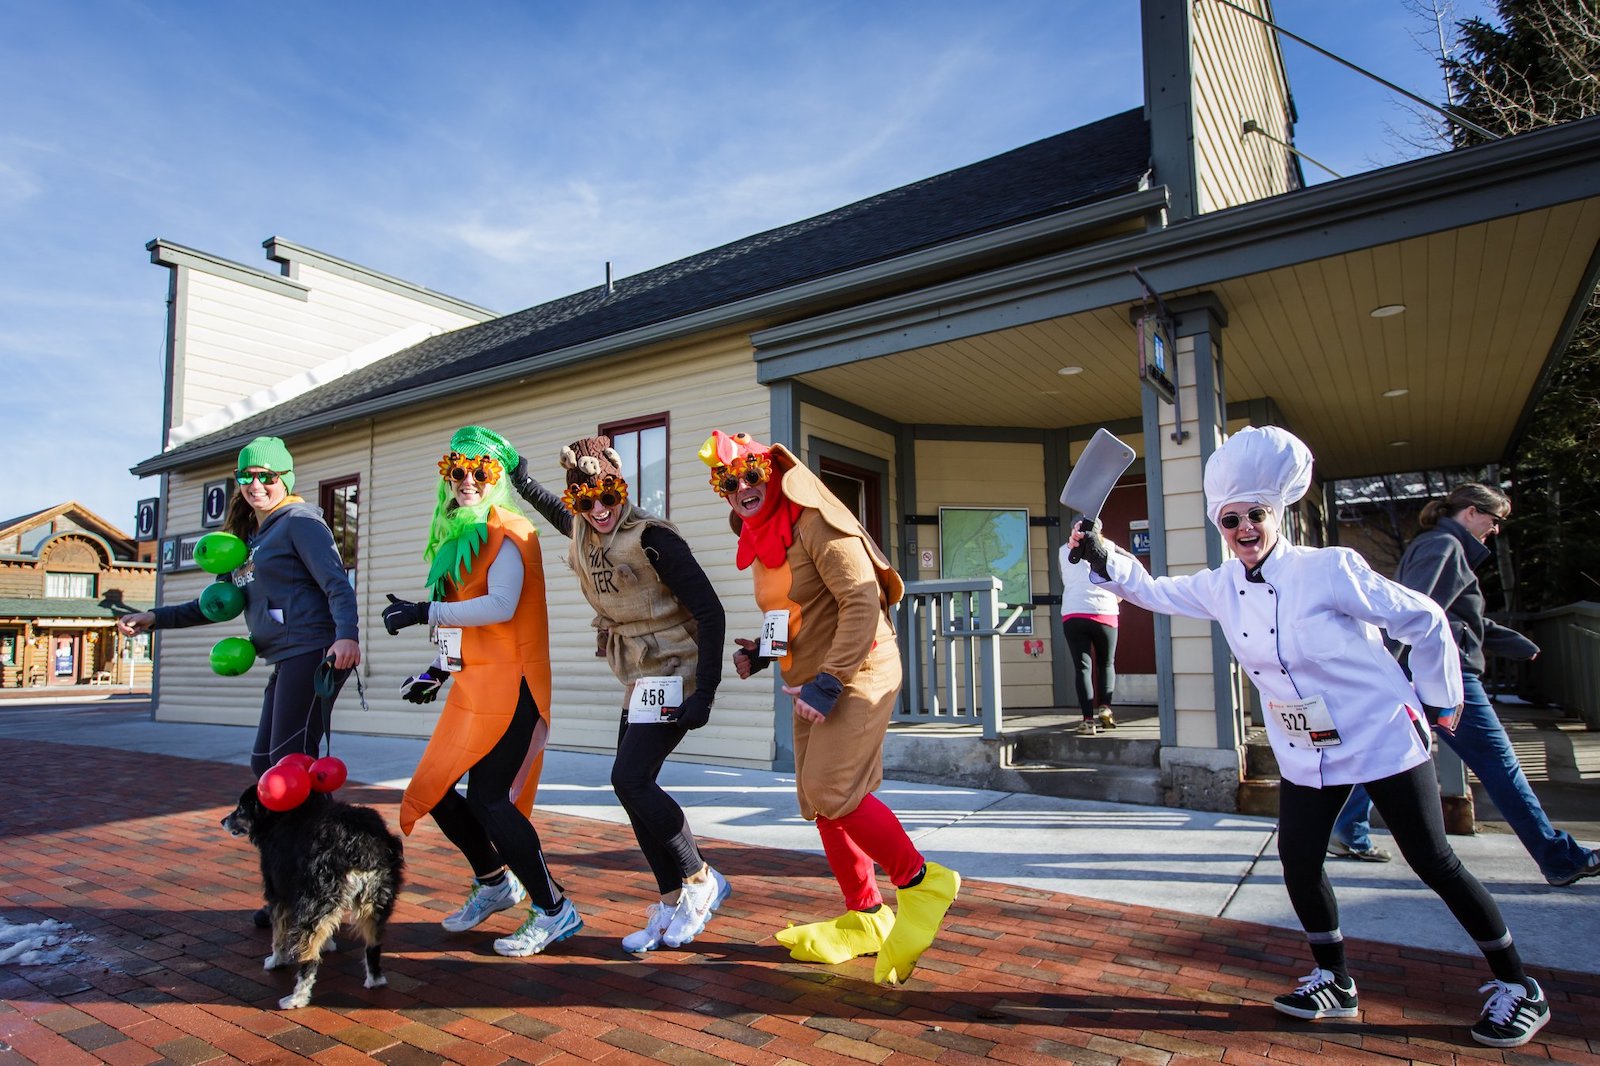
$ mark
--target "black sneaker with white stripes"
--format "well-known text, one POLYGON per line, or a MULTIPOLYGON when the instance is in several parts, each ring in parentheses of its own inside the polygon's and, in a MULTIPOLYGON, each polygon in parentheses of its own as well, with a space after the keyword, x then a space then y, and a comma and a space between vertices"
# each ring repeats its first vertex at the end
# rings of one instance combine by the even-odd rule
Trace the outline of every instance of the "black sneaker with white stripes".
POLYGON ((1516 1047, 1528 1043, 1532 1036, 1548 1022, 1550 1015, 1549 1005, 1539 986, 1528 977, 1525 985, 1494 980, 1480 987, 1479 991, 1491 993, 1476 1024, 1471 1029, 1472 1036, 1478 1043, 1497 1048, 1516 1047))
POLYGON ((1275 1009, 1290 1016, 1311 1020, 1326 1018, 1353 1018, 1359 1013, 1355 982, 1347 976, 1341 979, 1329 970, 1318 968, 1304 978, 1294 992, 1276 997, 1273 1002, 1275 1009))

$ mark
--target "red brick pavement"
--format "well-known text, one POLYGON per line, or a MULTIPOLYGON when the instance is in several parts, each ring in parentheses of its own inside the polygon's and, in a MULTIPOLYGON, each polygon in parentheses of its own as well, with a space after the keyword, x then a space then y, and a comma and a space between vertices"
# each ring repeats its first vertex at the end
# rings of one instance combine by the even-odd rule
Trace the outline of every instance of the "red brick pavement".
MULTIPOLYGON (((786 920, 812 921, 838 910, 837 890, 818 856, 707 841, 707 856, 734 881, 735 893, 694 949, 631 957, 617 942, 641 917, 653 891, 627 827, 572 817, 537 815, 553 866, 586 918, 583 932, 545 955, 519 961, 495 956, 489 943, 518 920, 507 912, 467 935, 447 935, 437 920, 460 903, 465 866, 429 822, 407 841, 408 883, 386 942, 389 988, 365 990, 358 951, 340 950, 323 965, 312 1008, 287 1013, 273 1009, 291 978, 260 969, 267 939, 247 919, 259 900, 254 850, 225 836, 217 823, 246 779, 240 767, 94 748, 0 740, 0 915, 15 924, 55 918, 90 936, 78 960, 53 967, 0 967, 0 1064, 289 1063, 712 1063, 1164 1063, 1544 1061, 1600 1063, 1600 977, 1544 974, 1557 1016, 1538 1042, 1511 1054, 1480 1048, 1467 1036, 1484 970, 1476 959, 1352 941, 1365 1009, 1358 1023, 1301 1023, 1274 1013, 1269 1000, 1310 967, 1300 937, 1287 931, 969 880, 938 942, 903 989, 882 989, 871 983, 871 959, 832 967, 795 964, 769 934, 786 920)), ((393 821, 398 795, 391 790, 351 787, 344 798, 376 805, 393 821)))

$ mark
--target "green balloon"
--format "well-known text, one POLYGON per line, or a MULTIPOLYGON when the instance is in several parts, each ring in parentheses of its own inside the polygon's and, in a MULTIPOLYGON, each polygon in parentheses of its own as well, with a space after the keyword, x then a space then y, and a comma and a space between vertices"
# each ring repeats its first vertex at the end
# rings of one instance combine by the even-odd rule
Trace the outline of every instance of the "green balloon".
POLYGON ((225 532, 214 532, 204 535, 195 545, 194 560, 203 570, 215 574, 228 573, 242 565, 248 560, 249 548, 242 539, 233 534, 225 532))
POLYGON ((245 599, 243 592, 230 581, 213 582, 199 596, 199 608, 206 618, 213 622, 223 622, 238 617, 244 609, 245 599))
POLYGON ((210 654, 210 660, 213 671, 222 676, 238 676, 248 671, 255 662, 256 654, 254 647, 248 638, 240 637, 227 637, 218 641, 213 647, 210 654))

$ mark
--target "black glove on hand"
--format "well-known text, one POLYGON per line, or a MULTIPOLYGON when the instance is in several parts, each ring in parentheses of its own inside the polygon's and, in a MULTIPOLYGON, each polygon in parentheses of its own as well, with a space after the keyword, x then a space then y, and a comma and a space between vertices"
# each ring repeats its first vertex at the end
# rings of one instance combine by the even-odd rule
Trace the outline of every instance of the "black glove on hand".
POLYGON ((1082 534, 1077 547, 1077 553, 1081 559, 1089 564, 1092 573, 1101 578, 1109 580, 1107 565, 1110 552, 1109 545, 1096 529, 1082 534))
POLYGON ((400 687, 400 693, 404 699, 415 704, 426 704, 434 701, 445 679, 434 676, 430 669, 425 669, 418 675, 407 678, 400 687))
POLYGON ((529 473, 526 457, 519 454, 518 463, 510 475, 511 486, 526 499, 531 496, 531 489, 532 479, 529 473))
POLYGON ((752 676, 767 668, 774 659, 761 656, 754 651, 741 647, 734 651, 733 656, 736 664, 741 657, 749 662, 749 672, 752 676))
POLYGON ((700 728, 708 722, 712 704, 711 699, 704 696, 699 690, 685 698, 683 702, 670 719, 674 723, 691 730, 700 728))
POLYGON ((828 673, 819 673, 814 679, 801 687, 799 698, 825 716, 832 710, 844 687, 840 680, 828 673))
POLYGON ((382 620, 388 635, 396 635, 400 630, 413 625, 428 624, 430 601, 413 602, 400 599, 392 594, 386 594, 390 604, 382 611, 382 620))

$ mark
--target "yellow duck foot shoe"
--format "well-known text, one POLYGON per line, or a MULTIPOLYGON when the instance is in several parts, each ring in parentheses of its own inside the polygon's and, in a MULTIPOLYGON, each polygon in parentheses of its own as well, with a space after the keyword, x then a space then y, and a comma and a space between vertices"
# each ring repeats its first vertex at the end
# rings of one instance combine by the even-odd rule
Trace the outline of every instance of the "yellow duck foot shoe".
POLYGON ((921 883, 897 890, 899 915, 890 933, 879 950, 873 979, 880 984, 898 984, 908 979, 921 955, 931 945, 949 908, 959 892, 960 878, 958 873, 929 860, 921 883))
POLYGON ((792 925, 774 934, 779 943, 789 948, 791 957, 797 961, 838 964, 863 955, 869 955, 880 951, 895 924, 895 913, 885 905, 874 912, 850 911, 834 919, 798 926, 792 925))

